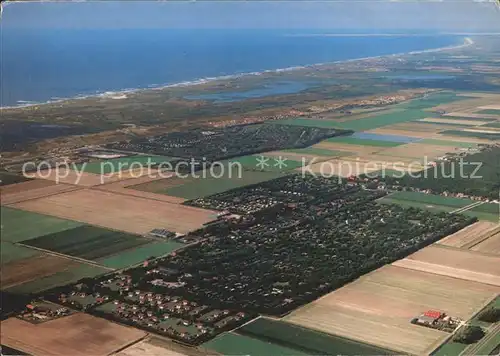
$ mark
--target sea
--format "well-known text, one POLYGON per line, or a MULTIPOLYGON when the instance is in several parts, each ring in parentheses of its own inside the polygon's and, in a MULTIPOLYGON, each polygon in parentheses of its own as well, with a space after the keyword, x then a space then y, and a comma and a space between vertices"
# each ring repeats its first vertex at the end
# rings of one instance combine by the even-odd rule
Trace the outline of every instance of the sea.
MULTIPOLYGON (((461 44, 464 38, 458 36, 425 34, 406 34, 387 36, 380 35, 334 36, 307 30, 281 30, 131 29, 54 29, 48 28, 12 29, 2 28, 0 37, 2 47, 1 62, 0 103, 2 107, 15 106, 122 91, 202 82, 219 78, 259 73, 338 61, 438 48, 461 44)), ((269 90, 262 95, 271 95, 275 90, 269 90)), ((295 85, 297 91, 302 90, 300 85, 295 85)))

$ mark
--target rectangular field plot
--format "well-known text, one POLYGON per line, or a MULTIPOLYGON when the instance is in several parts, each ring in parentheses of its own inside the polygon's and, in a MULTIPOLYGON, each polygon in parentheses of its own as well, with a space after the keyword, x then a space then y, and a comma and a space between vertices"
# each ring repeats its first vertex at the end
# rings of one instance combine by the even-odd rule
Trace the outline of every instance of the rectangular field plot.
POLYGON ((500 287, 500 259, 496 256, 488 255, 456 248, 444 246, 437 244, 436 245, 428 246, 404 259, 394 262, 394 266, 422 271, 482 283, 500 287))
POLYGON ((21 284, 17 284, 7 289, 9 292, 21 294, 37 293, 59 286, 68 285, 66 284, 74 283, 83 278, 92 278, 105 273, 110 272, 110 270, 97 266, 74 262, 77 264, 73 264, 66 269, 43 277, 36 278, 21 284))
POLYGON ((194 199, 219 193, 228 190, 245 186, 262 182, 280 177, 287 173, 275 171, 259 171, 241 170, 241 176, 236 168, 231 174, 227 173, 217 179, 218 173, 211 175, 209 171, 203 179, 203 172, 199 172, 199 178, 191 177, 184 179, 176 177, 175 180, 168 178, 166 179, 131 187, 131 188, 178 197, 186 199, 194 199))
POLYGON ((353 130, 357 131, 361 131, 375 129, 384 126, 400 123, 418 120, 427 117, 429 113, 420 110, 411 109, 403 111, 377 115, 367 118, 349 121, 341 123, 340 128, 353 130))
POLYGON ((436 139, 424 139, 418 142, 421 144, 437 145, 448 146, 452 146, 460 148, 473 148, 477 146, 477 144, 473 143, 457 141, 452 141, 436 139))
POLYGON ((266 318, 260 318, 250 323, 245 325, 237 330, 238 333, 247 336, 287 347, 292 349, 301 351, 306 354, 311 355, 331 355, 335 354, 348 355, 387 355, 395 353, 389 350, 351 340, 302 327, 282 321, 268 319, 266 318))
POLYGON ((309 148, 284 150, 284 152, 296 153, 300 155, 322 156, 327 157, 332 157, 343 156, 351 154, 352 153, 347 151, 324 149, 326 148, 307 147, 309 148))
POLYGON ((446 136, 450 135, 451 136, 458 136, 466 138, 473 138, 489 140, 500 140, 500 132, 481 132, 477 131, 453 130, 445 130, 447 131, 442 131, 441 134, 446 136))
POLYGON ((164 228, 170 231, 184 233, 194 230, 214 219, 215 212, 152 199, 87 189, 71 192, 15 204, 17 208, 48 214, 59 217, 76 220, 90 224, 123 231, 135 234, 144 234, 155 228, 164 228))
POLYGON ((484 240, 479 243, 471 248, 471 250, 491 254, 500 255, 500 229, 496 228, 498 229, 495 229, 495 233, 492 234, 484 240))
POLYGON ((442 239, 437 243, 442 245, 459 248, 468 249, 476 245, 485 239, 492 234, 495 234, 496 231, 500 232, 499 225, 492 222, 480 221, 468 226, 453 234, 442 239))
POLYGON ((414 142, 420 140, 419 138, 411 137, 412 136, 396 135, 387 135, 365 132, 356 132, 350 137, 369 140, 382 141, 384 141, 396 143, 409 143, 414 142))
POLYGON ((446 211, 451 211, 468 206, 474 202, 473 200, 451 197, 447 197, 436 195, 408 191, 406 192, 396 192, 380 200, 381 203, 388 201, 406 204, 415 204, 416 207, 426 206, 428 208, 442 208, 446 211))
POLYGON ((206 349, 211 350, 223 355, 239 355, 262 356, 280 356, 295 355, 299 356, 308 354, 299 350, 286 347, 267 341, 261 340, 247 336, 231 332, 229 333, 225 333, 208 342, 204 343, 201 347, 206 349))
POLYGON ((393 147, 405 144, 400 142, 394 142, 381 140, 365 139, 353 137, 339 137, 337 138, 332 138, 327 140, 327 142, 338 143, 357 145, 362 145, 378 147, 393 147))
POLYGON ((385 149, 378 152, 379 155, 383 155, 399 157, 408 157, 417 159, 421 159, 426 158, 428 162, 430 162, 437 158, 445 155, 448 153, 458 153, 458 148, 451 146, 434 145, 428 144, 423 144, 418 142, 416 143, 411 143, 396 147, 385 149))
POLYGON ((82 226, 76 228, 46 235, 30 240, 24 242, 25 244, 59 253, 89 260, 93 260, 115 254, 128 249, 132 249, 150 243, 149 239, 136 235, 90 226, 82 226))
POLYGON ((119 269, 131 266, 140 263, 149 258, 165 255, 183 246, 183 244, 172 241, 168 241, 166 242, 159 242, 151 243, 107 257, 98 259, 97 262, 107 267, 119 269))
POLYGON ((66 258, 44 254, 38 254, 38 255, 16 260, 2 265, 1 274, 1 288, 5 289, 55 274, 55 273, 60 272, 79 265, 79 263, 66 258))
POLYGON ((436 348, 450 334, 443 332, 409 323, 411 319, 430 309, 441 310, 452 316, 468 319, 491 298, 500 291, 500 287, 423 272, 392 266, 385 266, 291 313, 285 320, 304 327, 314 329, 405 353, 420 355, 426 354, 436 348))
POLYGON ((0 323, 2 344, 12 347, 33 355, 88 355, 103 356, 108 355, 136 341, 145 336, 145 332, 129 327, 119 325, 100 318, 96 318, 86 314, 77 313, 72 315, 36 325, 16 318, 10 318, 0 323))
POLYGON ((131 156, 91 162, 87 162, 76 166, 76 170, 96 174, 106 174, 118 172, 125 170, 132 170, 143 167, 145 168, 149 167, 153 167, 166 162, 170 162, 176 158, 171 157, 151 155, 135 155, 131 156))
POLYGON ((500 109, 482 109, 482 110, 475 112, 478 114, 495 115, 500 115, 500 109))
POLYGON ((478 219, 485 220, 493 222, 500 223, 500 213, 499 209, 500 205, 496 203, 485 203, 473 207, 470 209, 463 212, 464 214, 477 217, 478 219))
POLYGON ((2 225, 1 228, 1 236, 3 241, 18 242, 38 237, 45 234, 49 234, 74 228, 83 225, 81 222, 74 221, 56 218, 54 217, 6 207, 0 207, 2 225))
POLYGON ((41 254, 41 252, 35 249, 23 246, 17 245, 13 243, 6 241, 0 241, 0 260, 2 265, 18 260, 37 255, 41 254))

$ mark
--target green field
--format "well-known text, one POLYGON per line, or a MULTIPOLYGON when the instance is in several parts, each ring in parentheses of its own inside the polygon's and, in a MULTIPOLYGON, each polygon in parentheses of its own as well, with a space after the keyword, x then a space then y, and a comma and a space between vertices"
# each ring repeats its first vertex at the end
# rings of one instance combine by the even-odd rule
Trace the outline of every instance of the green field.
POLYGON ((456 141, 443 140, 435 139, 424 139, 417 142, 418 143, 433 145, 453 146, 461 148, 473 148, 477 146, 477 144, 476 143, 472 143, 456 141))
POLYGON ((470 99, 470 97, 463 96, 459 96, 452 92, 441 92, 429 95, 424 98, 416 99, 398 105, 398 107, 403 107, 409 109, 428 109, 439 105, 467 99, 470 99))
POLYGON ((13 243, 6 241, 0 241, 0 260, 2 265, 18 260, 34 256, 42 254, 40 251, 26 247, 17 245, 13 243))
POLYGON ((500 205, 496 203, 485 203, 477 206, 469 210, 472 212, 481 212, 494 214, 498 217, 500 213, 500 205))
POLYGON ((500 128, 500 122, 496 121, 494 122, 493 122, 480 126, 483 127, 500 128))
POLYGON ((439 131, 440 134, 457 136, 464 137, 478 138, 483 139, 496 140, 500 140, 500 132, 498 133, 473 132, 468 131, 452 130, 448 130, 440 132, 439 131))
POLYGON ((24 244, 68 255, 90 260, 106 257, 123 251, 147 244, 150 240, 141 236, 101 228, 92 226, 81 226, 75 228, 41 236, 24 242, 24 244))
POLYGON ((299 154, 310 155, 329 157, 333 157, 346 156, 352 155, 352 153, 351 152, 336 150, 325 149, 321 148, 309 147, 308 148, 298 149, 288 149, 283 151, 288 152, 290 152, 299 154))
POLYGON ((433 356, 456 356, 460 355, 460 353, 464 351, 467 346, 466 344, 465 344, 454 342, 450 340, 450 341, 444 344, 431 354, 433 356))
POLYGON ((342 124, 343 123, 331 120, 308 119, 302 118, 290 118, 292 119, 281 120, 277 120, 268 124, 273 124, 297 126, 311 127, 326 128, 341 128, 342 124))
POLYGON ((11 287, 5 290, 14 293, 23 294, 36 293, 58 286, 60 286, 76 282, 83 278, 90 277, 90 278, 109 272, 109 270, 95 266, 85 264, 81 263, 80 266, 70 268, 64 271, 59 272, 52 275, 11 287))
POLYGON ((299 356, 307 354, 294 349, 281 346, 246 336, 241 335, 234 333, 224 333, 210 341, 203 344, 200 346, 203 348, 215 351, 223 355, 239 355, 262 356, 290 356, 295 355, 299 356))
POLYGON ((396 192, 382 199, 387 199, 401 201, 405 201, 426 204, 439 206, 448 207, 456 209, 463 208, 475 202, 473 200, 452 197, 448 197, 437 195, 428 194, 416 192, 404 191, 406 192, 396 192))
POLYGON ((448 127, 451 129, 468 128, 476 125, 470 125, 472 124, 466 125, 462 123, 458 123, 446 122, 447 123, 439 122, 423 121, 417 120, 419 121, 414 121, 413 123, 425 125, 436 125, 448 127))
POLYGON ((82 170, 87 173, 102 174, 107 174, 129 169, 134 169, 144 167, 153 166, 174 160, 172 157, 151 155, 133 155, 135 156, 130 156, 105 160, 101 160, 92 162, 88 162, 76 165, 76 169, 80 171, 82 170))
POLYGON ((500 110, 492 109, 485 109, 477 112, 475 113, 479 114, 496 115, 500 115, 500 110))
POLYGON ((158 242, 152 243, 135 248, 132 250, 128 250, 118 254, 103 258, 98 259, 97 262, 107 267, 118 269, 124 268, 138 264, 151 257, 158 257, 169 253, 183 246, 183 244, 173 241, 167 241, 163 242, 158 242))
POLYGON ((257 339, 292 349, 297 350, 309 355, 388 355, 394 353, 389 350, 380 348, 344 338, 312 330, 308 329, 281 321, 264 318, 260 318, 250 323, 245 325, 237 330, 238 333, 244 335, 257 339))
POLYGON ((276 161, 277 157, 270 157, 265 155, 265 153, 261 155, 251 155, 234 158, 228 161, 235 163, 237 162, 241 164, 244 170, 256 171, 265 172, 284 172, 298 168, 302 167, 302 162, 296 160, 286 159, 283 160, 284 165, 279 166, 276 161), (268 160, 264 166, 259 166, 259 161, 263 157, 268 160))
POLYGON ((220 178, 217 178, 208 174, 206 178, 187 178, 183 184, 154 192, 180 197, 187 199, 194 199, 211 195, 232 189, 254 184, 273 179, 283 176, 285 173, 279 172, 251 171, 243 170, 240 177, 238 170, 236 169, 231 171, 231 176, 228 172, 220 178))
POLYGON ((69 220, 66 220, 35 213, 4 207, 0 207, 1 221, 1 238, 3 241, 18 242, 38 237, 42 235, 54 233, 74 228, 83 225, 82 223, 69 220))
POLYGON ((0 171, 0 186, 4 186, 6 185, 18 183, 30 180, 30 179, 23 176, 3 171, 0 171))
POLYGON ((433 212, 435 213, 448 212, 448 213, 457 209, 455 208, 445 206, 435 205, 431 205, 423 203, 409 201, 392 199, 386 197, 376 201, 381 204, 395 204, 405 208, 416 208, 433 212))
POLYGON ((408 144, 403 142, 396 142, 380 140, 363 139, 351 137, 336 137, 325 140, 334 143, 341 143, 346 144, 359 145, 379 147, 394 147, 406 144, 408 144))

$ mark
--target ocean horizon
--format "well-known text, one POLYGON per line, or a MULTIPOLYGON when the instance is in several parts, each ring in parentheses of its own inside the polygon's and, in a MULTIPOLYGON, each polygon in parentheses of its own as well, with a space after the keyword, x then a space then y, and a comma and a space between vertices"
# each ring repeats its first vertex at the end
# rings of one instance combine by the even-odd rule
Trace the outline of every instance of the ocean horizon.
POLYGON ((464 36, 429 34, 395 34, 390 36, 373 34, 350 36, 312 35, 319 31, 255 30, 205 30, 129 29, 125 30, 105 29, 96 30, 82 29, 38 29, 10 30, 4 27, 0 34, 3 48, 1 60, 1 84, 0 107, 9 107, 133 90, 192 84, 212 80, 269 71, 290 70, 294 68, 326 63, 433 49, 461 44, 464 36))

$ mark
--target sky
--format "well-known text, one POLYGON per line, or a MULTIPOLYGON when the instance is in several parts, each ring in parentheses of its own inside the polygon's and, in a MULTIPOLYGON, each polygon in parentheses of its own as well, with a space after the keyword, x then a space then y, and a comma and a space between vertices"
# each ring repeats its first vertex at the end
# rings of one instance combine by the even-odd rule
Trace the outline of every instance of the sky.
POLYGON ((232 29, 244 28, 257 29, 277 28, 290 29, 344 29, 398 30, 403 29, 470 32, 483 31, 500 31, 500 10, 487 0, 443 0, 431 2, 419 0, 389 0, 301 1, 198 1, 164 2, 142 1, 118 1, 11 3, 4 8, 1 24, 2 28, 131 28, 209 28, 232 29))

